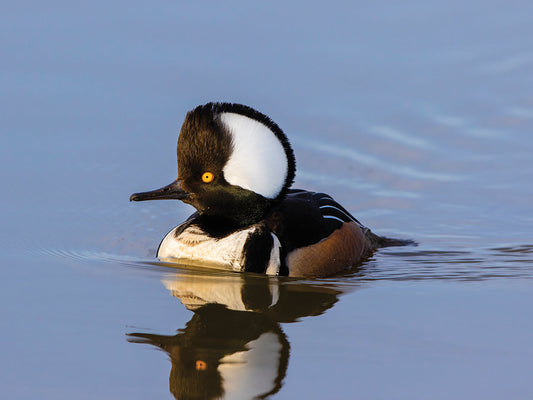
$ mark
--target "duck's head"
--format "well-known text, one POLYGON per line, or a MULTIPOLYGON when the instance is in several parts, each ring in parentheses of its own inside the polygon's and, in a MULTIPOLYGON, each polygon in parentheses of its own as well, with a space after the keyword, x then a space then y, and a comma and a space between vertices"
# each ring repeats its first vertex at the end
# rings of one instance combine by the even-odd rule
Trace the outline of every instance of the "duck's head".
POLYGON ((178 199, 195 207, 200 214, 226 219, 238 225, 249 225, 261 220, 270 209, 283 199, 294 178, 295 170, 295 161, 293 151, 285 134, 269 117, 247 106, 229 103, 209 103, 188 112, 180 132, 177 147, 178 179, 170 184, 154 191, 134 194, 130 197, 130 201, 138 201, 164 199, 178 199))

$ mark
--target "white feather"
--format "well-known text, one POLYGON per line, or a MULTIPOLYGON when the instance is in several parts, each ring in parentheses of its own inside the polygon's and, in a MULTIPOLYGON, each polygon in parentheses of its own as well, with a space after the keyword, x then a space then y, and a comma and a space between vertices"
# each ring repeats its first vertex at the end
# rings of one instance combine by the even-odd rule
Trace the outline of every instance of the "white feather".
POLYGON ((223 170, 225 179, 229 183, 252 191, 268 198, 275 198, 283 188, 288 169, 288 160, 282 144, 275 134, 265 125, 251 118, 235 113, 221 113, 220 118, 232 136, 233 144, 233 151, 226 165, 223 170))
POLYGON ((246 343, 246 350, 226 355, 220 361, 218 369, 222 379, 225 394, 224 398, 233 399, 252 399, 261 398, 275 388, 280 368, 281 354, 283 347, 278 335, 273 332, 266 332, 254 340, 246 343))
POLYGON ((189 227, 180 234, 177 239, 175 236, 176 227, 167 234, 160 244, 157 256, 161 261, 173 261, 180 260, 205 263, 214 266, 219 266, 223 268, 229 268, 240 272, 244 267, 242 258, 244 245, 249 236, 254 233, 257 228, 255 226, 235 232, 227 236, 220 239, 211 238, 203 231, 193 225, 189 227))
POLYGON ((279 240, 275 234, 271 233, 273 240, 273 244, 268 265, 265 274, 270 275, 275 275, 273 276, 279 275, 280 270, 281 256, 281 244, 279 240))
MULTIPOLYGON (((258 230, 257 226, 253 226, 237 231, 219 239, 209 237, 204 231, 196 226, 192 225, 188 227, 176 237, 175 233, 179 226, 173 229, 165 236, 160 245, 158 250, 157 257, 162 261, 174 262, 179 261, 196 264, 205 265, 238 271, 243 271, 245 261, 243 257, 244 253, 244 247, 248 238, 258 230)), ((270 275, 279 275, 281 263, 281 243, 275 234, 271 233, 273 240, 273 245, 265 274, 270 275)))

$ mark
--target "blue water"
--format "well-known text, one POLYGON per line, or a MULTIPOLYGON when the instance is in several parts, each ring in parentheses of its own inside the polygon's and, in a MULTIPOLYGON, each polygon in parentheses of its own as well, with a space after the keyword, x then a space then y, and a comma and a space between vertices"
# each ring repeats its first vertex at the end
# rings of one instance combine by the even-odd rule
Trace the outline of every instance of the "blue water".
POLYGON ((0 6, 1 211, 0 238, 0 336, 1 342, 0 391, 6 399, 80 399, 163 398, 226 393, 226 397, 271 392, 270 398, 438 399, 443 398, 527 399, 532 397, 533 343, 533 213, 532 209, 533 143, 533 5, 526 2, 413 2, 335 3, 320 5, 298 2, 241 3, 199 2, 7 2, 0 6), (382 249, 367 261, 338 276, 320 280, 278 280, 155 263, 154 252, 164 234, 193 211, 179 202, 128 203, 130 193, 162 186, 176 177, 176 136, 186 111, 210 100, 246 103, 271 116, 291 138, 297 159, 296 186, 329 193, 379 235, 416 239, 418 247, 382 249), (270 300, 251 312, 239 311, 243 292, 258 305, 265 292, 270 300))

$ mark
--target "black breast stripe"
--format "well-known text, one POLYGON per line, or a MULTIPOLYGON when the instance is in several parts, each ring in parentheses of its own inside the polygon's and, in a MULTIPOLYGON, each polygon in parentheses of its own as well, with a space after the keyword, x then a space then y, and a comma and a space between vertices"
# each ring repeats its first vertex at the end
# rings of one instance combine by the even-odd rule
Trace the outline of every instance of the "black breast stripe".
POLYGON ((244 271, 250 272, 265 273, 266 271, 274 243, 270 230, 263 226, 261 226, 248 237, 243 247, 244 259, 244 271))

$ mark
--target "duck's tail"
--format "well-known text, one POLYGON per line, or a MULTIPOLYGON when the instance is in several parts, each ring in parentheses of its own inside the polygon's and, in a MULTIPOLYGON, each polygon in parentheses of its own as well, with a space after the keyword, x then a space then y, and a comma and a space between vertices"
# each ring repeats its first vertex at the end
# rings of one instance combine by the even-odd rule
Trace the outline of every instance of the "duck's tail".
POLYGON ((370 230, 365 231, 365 236, 370 244, 371 248, 375 249, 377 248, 397 246, 417 246, 417 244, 414 240, 408 239, 399 239, 383 237, 375 234, 370 230))

